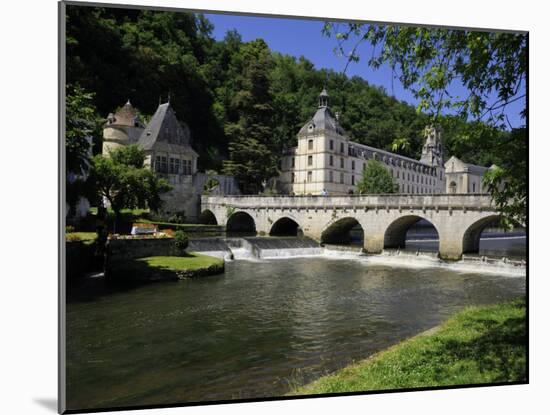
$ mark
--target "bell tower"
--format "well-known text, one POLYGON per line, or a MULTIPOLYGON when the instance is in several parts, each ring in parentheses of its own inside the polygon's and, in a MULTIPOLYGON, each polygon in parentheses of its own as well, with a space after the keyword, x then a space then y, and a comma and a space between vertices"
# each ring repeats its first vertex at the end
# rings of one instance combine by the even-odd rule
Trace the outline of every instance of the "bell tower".
POLYGON ((436 167, 442 167, 444 163, 443 156, 444 158, 442 141, 441 134, 441 129, 432 125, 425 127, 424 134, 426 140, 422 150, 422 155, 420 161, 431 166, 436 167))

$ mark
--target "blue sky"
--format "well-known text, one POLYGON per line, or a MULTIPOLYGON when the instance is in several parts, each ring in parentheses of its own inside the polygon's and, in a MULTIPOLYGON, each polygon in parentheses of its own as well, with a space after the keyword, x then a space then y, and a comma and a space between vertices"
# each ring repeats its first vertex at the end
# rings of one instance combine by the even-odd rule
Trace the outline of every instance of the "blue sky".
MULTIPOLYGON (((298 57, 302 55, 312 62, 317 69, 326 68, 341 72, 346 64, 346 58, 337 56, 334 52, 336 41, 334 37, 326 37, 321 32, 323 21, 289 19, 213 14, 204 15, 214 24, 213 36, 218 40, 222 40, 228 30, 236 29, 242 36, 243 41, 249 41, 259 38, 263 38, 272 50, 298 57)), ((367 66, 367 61, 372 52, 371 46, 364 42, 357 48, 361 59, 358 63, 351 63, 346 72, 348 76, 356 75, 365 79, 371 84, 384 87, 390 95, 394 95, 397 99, 406 101, 416 106, 417 102, 409 91, 405 90, 397 79, 392 80, 391 71, 386 65, 377 70, 367 66)), ((519 114, 525 105, 525 101, 521 100, 507 106, 506 113, 513 127, 517 127, 524 123, 519 114)), ((462 96, 464 89, 460 84, 452 86, 450 94, 462 96)))

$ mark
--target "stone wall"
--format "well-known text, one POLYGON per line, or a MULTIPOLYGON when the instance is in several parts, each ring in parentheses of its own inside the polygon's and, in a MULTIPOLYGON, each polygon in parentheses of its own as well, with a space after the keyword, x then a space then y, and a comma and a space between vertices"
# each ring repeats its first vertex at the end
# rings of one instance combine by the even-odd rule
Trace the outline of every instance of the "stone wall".
POLYGON ((164 256, 175 255, 174 242, 173 238, 141 238, 137 239, 110 239, 107 243, 106 247, 107 253, 107 262, 114 261, 122 261, 131 259, 155 256, 164 256))

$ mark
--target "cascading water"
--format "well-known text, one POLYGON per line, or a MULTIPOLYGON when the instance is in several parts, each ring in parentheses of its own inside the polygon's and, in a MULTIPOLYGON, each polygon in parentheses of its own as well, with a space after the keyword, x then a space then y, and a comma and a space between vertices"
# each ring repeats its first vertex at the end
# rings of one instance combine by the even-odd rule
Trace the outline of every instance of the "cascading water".
POLYGON ((429 252, 393 249, 387 249, 378 255, 366 255, 360 246, 350 245, 326 245, 322 247, 315 241, 309 238, 287 237, 238 237, 233 238, 204 238, 191 240, 189 244, 189 250, 229 260, 258 260, 320 256, 330 257, 336 259, 352 259, 359 260, 372 264, 404 266, 413 268, 442 267, 457 271, 468 272, 502 273, 513 275, 525 275, 526 269, 525 259, 513 260, 503 257, 476 255, 464 255, 462 260, 455 262, 446 262, 438 258, 437 252, 429 252))
POLYGON ((243 238, 252 246, 252 250, 256 257, 261 259, 278 258, 300 257, 320 255, 323 253, 323 250, 316 241, 308 238, 284 237, 273 237, 267 238, 256 237, 252 238, 243 238))

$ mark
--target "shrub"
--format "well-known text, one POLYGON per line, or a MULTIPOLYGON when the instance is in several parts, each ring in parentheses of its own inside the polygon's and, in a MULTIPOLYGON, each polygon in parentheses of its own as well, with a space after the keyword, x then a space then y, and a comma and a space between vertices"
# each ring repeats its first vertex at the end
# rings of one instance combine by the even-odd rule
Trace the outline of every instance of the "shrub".
POLYGON ((67 225, 65 228, 65 233, 70 233, 75 232, 75 227, 70 225, 67 225))
POLYGON ((180 230, 179 230, 174 233, 174 244, 176 249, 181 253, 183 253, 187 248, 189 243, 189 239, 187 235, 184 231, 180 230))

